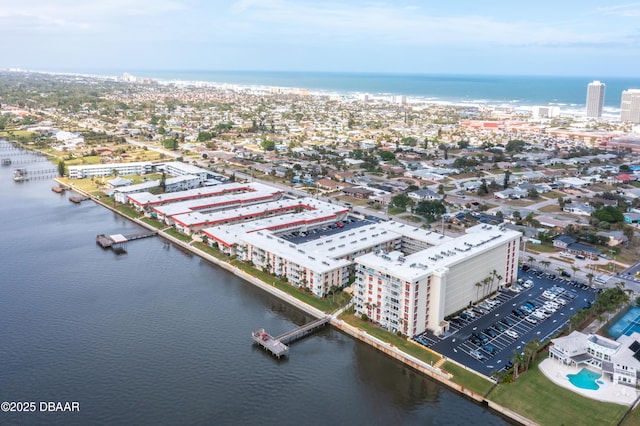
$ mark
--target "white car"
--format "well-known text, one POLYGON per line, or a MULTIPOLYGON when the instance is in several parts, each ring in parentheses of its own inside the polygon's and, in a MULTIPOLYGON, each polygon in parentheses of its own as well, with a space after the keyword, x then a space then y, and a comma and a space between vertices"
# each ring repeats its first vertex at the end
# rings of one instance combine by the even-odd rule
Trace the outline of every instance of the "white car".
POLYGON ((504 332, 506 335, 514 339, 517 339, 519 337, 518 333, 514 331, 509 329, 504 332))
POLYGON ((531 280, 527 280, 523 283, 523 287, 528 289, 529 287, 530 289, 533 285, 533 281, 531 280))
POLYGON ((567 301, 565 299, 558 297, 554 299, 554 303, 555 302, 561 305, 566 305, 567 301))
POLYGON ((539 310, 536 310, 531 313, 531 315, 532 315, 538 319, 541 320, 545 319, 547 317, 545 313, 543 311, 539 310))

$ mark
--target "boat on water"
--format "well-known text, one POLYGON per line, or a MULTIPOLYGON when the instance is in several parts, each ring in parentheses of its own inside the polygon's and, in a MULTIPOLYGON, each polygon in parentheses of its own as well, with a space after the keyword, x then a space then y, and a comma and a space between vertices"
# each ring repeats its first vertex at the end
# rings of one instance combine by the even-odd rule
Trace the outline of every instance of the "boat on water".
POLYGON ((15 168, 14 171, 14 175, 13 177, 14 181, 24 181, 28 179, 28 173, 26 168, 15 168))

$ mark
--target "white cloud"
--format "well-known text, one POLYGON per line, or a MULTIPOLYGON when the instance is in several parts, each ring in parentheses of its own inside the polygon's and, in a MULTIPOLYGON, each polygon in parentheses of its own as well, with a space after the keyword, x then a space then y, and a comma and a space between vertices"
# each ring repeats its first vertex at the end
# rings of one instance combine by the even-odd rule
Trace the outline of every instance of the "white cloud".
POLYGON ((546 22, 532 22, 523 20, 502 20, 489 16, 467 16, 460 14, 454 17, 431 15, 417 7, 403 7, 382 3, 349 4, 320 2, 315 3, 287 0, 258 1, 254 0, 240 0, 234 4, 232 9, 236 16, 253 23, 254 31, 270 31, 272 35, 307 41, 338 40, 363 41, 414 46, 441 46, 454 45, 475 46, 485 44, 510 46, 545 45, 608 44, 628 38, 628 33, 622 30, 610 32, 594 30, 598 26, 592 26, 585 22, 581 24, 551 26, 546 22))
POLYGON ((175 0, 96 0, 88 1, 74 0, 62 1, 22 0, 4 3, 0 9, 0 23, 5 31, 9 29, 32 28, 43 32, 50 31, 57 32, 61 30, 75 31, 79 30, 83 31, 98 27, 104 27, 104 23, 120 17, 154 15, 187 9, 185 3, 175 0))
POLYGON ((633 3, 597 8, 596 13, 604 15, 626 17, 640 17, 640 3, 633 3))

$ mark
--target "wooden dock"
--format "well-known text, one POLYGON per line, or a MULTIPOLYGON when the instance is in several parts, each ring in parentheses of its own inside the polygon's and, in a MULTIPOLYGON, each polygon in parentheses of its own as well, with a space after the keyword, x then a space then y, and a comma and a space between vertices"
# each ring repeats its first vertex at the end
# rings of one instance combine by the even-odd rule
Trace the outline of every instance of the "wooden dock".
POLYGON ((157 231, 147 231, 138 233, 124 235, 122 234, 116 234, 107 236, 106 234, 98 234, 96 237, 96 243, 105 248, 109 248, 118 249, 122 250, 128 241, 131 241, 144 238, 152 237, 157 235, 157 231))
POLYGON ((275 338, 268 334, 264 329, 260 329, 252 333, 252 339, 266 350, 270 352, 278 358, 285 355, 288 355, 289 349, 288 344, 296 340, 312 333, 329 322, 330 318, 331 317, 327 316, 315 320, 288 332, 285 333, 275 338))

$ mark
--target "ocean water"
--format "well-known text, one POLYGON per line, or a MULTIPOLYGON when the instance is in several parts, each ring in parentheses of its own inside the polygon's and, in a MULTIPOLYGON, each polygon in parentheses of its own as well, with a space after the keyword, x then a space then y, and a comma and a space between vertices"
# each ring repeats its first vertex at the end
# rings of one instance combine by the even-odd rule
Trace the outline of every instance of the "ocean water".
POLYGON ((442 75, 398 74, 306 72, 198 71, 194 70, 92 70, 93 73, 104 75, 119 75, 126 71, 135 76, 156 78, 160 80, 198 81, 246 85, 303 88, 315 91, 345 94, 368 93, 372 95, 399 96, 405 95, 411 97, 443 102, 518 106, 553 105, 569 110, 579 110, 585 108, 587 85, 594 80, 599 80, 606 84, 604 107, 606 112, 615 113, 619 111, 622 91, 631 88, 640 88, 640 78, 627 78, 599 76, 560 77, 544 76, 442 75))
MULTIPOLYGON (((114 425, 119 424, 312 425, 345 424, 398 425, 504 425, 505 420, 363 344, 329 327, 292 344, 289 358, 278 361, 251 343, 250 332, 261 327, 276 335, 306 322, 309 318, 279 300, 231 274, 156 237, 130 242, 127 253, 118 255, 95 244, 95 234, 131 233, 140 230, 135 224, 90 201, 77 204, 69 202, 68 195, 51 192, 52 181, 45 179, 14 183, 11 167, 0 167, 0 319, 2 342, 0 349, 0 401, 79 402, 79 413, 0 413, 0 424, 114 425)), ((0 140, 0 158, 21 159, 21 167, 39 167, 42 163, 28 163, 29 154, 9 151, 0 140)))

